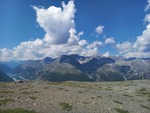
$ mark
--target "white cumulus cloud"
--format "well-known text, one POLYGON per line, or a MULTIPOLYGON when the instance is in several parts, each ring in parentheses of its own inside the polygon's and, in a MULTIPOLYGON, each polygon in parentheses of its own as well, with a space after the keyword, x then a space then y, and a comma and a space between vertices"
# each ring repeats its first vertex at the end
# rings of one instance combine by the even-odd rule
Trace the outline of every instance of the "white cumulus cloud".
POLYGON ((148 4, 145 8, 145 11, 148 11, 150 8, 150 0, 147 0, 148 4))
POLYGON ((116 44, 116 48, 117 48, 120 54, 125 54, 129 52, 133 51, 133 44, 128 41, 126 42, 124 42, 120 44, 116 44))
MULTIPOLYGON (((125 42, 121 44, 116 44, 116 48, 118 49, 119 53, 125 56, 126 57, 132 57, 145 58, 149 58, 150 56, 150 14, 147 14, 145 17, 145 22, 149 22, 148 23, 145 30, 143 31, 141 35, 137 37, 136 41, 134 43, 128 42, 130 41, 126 42, 125 42)), ((149 10, 150 8, 150 0, 148 0, 148 4, 145 9, 145 11, 149 10)))
POLYGON ((115 41, 113 37, 109 38, 106 38, 105 40, 105 44, 115 44, 115 41))
POLYGON ((76 32, 74 19, 75 15, 74 15, 76 11, 74 1, 69 1, 66 5, 63 1, 62 4, 62 8, 60 7, 50 6, 49 8, 45 9, 44 7, 40 7, 32 6, 35 11, 36 11, 37 21, 41 27, 46 31, 45 36, 42 38, 38 38, 32 41, 28 41, 22 42, 17 46, 11 49, 4 48, 0 48, 0 61, 20 60, 37 60, 42 59, 46 57, 50 57, 55 58, 60 56, 61 55, 73 54, 77 54, 85 56, 90 56, 98 53, 98 47, 103 43, 98 41, 93 41, 95 42, 89 44, 86 40, 80 38, 84 34, 83 31, 78 33, 76 32))
POLYGON ((47 9, 39 7, 33 6, 34 10, 36 11, 37 21, 41 27, 45 30, 46 34, 44 40, 49 43, 52 44, 60 44, 65 43, 67 42, 69 37, 69 33, 70 29, 75 27, 74 18, 74 14, 76 11, 74 3, 74 1, 69 1, 67 5, 63 2, 62 3, 62 8, 59 7, 51 6, 48 8, 47 9))
POLYGON ((111 56, 110 55, 110 54, 111 53, 107 52, 103 54, 102 55, 102 56, 107 57, 111 56))
POLYGON ((125 56, 126 57, 132 57, 145 58, 150 57, 150 24, 148 24, 146 28, 147 29, 143 31, 142 35, 137 37, 136 41, 134 43, 128 42, 130 41, 119 44, 116 44, 116 48, 118 49, 119 53, 125 56))
POLYGON ((85 48, 90 49, 94 48, 98 46, 102 46, 104 44, 100 41, 94 41, 94 42, 86 46, 88 47, 85 48))
POLYGON ((150 22, 150 14, 147 14, 145 17, 145 22, 150 22))
POLYGON ((150 24, 148 24, 146 28, 146 30, 144 30, 141 36, 137 37, 137 39, 134 45, 134 47, 137 51, 142 52, 149 52, 150 54, 150 24))
POLYGON ((100 25, 96 27, 95 32, 98 34, 102 34, 103 32, 104 26, 100 25))
POLYGON ((12 51, 6 48, 2 48, 2 50, 0 47, 0 61, 7 61, 9 57, 9 60, 13 60, 12 51))

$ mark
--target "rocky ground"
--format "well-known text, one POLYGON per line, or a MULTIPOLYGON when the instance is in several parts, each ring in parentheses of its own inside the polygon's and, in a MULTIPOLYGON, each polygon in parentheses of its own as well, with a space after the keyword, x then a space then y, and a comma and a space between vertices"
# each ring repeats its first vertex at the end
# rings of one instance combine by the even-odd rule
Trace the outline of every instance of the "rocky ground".
POLYGON ((148 80, 142 80, 140 81, 115 82, 54 82, 40 81, 36 81, 20 83, 13 82, 11 83, 0 83, 0 110, 12 109, 17 108, 21 108, 29 110, 33 110, 38 113, 150 113, 150 81, 148 80))

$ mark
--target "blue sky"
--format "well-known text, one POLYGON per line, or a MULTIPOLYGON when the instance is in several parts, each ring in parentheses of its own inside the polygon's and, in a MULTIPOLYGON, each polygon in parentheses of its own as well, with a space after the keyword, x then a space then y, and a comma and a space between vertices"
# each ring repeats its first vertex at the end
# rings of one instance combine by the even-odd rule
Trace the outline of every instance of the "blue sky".
POLYGON ((73 0, 75 1, 64 0, 64 4, 61 0, 0 0, 0 5, 0 60, 22 60, 37 59, 41 59, 48 56, 51 57, 57 57, 63 54, 79 54, 85 56, 89 56, 95 54, 102 54, 106 56, 113 55, 120 55, 126 57, 131 57, 135 56, 140 57, 150 57, 150 48, 149 29, 150 15, 149 17, 150 0, 73 0), (66 11, 64 9, 63 4, 65 5, 66 11), (55 19, 54 18, 55 13, 57 15, 55 19), (66 16, 64 18, 61 16, 66 16))

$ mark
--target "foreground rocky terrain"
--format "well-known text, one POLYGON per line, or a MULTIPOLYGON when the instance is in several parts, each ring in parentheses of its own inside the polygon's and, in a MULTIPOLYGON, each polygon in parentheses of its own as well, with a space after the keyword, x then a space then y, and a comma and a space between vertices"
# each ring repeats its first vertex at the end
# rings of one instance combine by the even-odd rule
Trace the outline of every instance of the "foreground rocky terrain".
POLYGON ((74 82, 70 81, 66 82, 57 82, 39 81, 25 82, 21 83, 15 82, 1 82, 0 85, 0 113, 5 113, 6 108, 8 110, 18 108, 22 108, 31 111, 30 113, 150 113, 150 81, 148 80, 142 80, 138 81, 134 81, 114 82, 74 82), (32 111, 33 109, 35 111, 33 112, 32 111))

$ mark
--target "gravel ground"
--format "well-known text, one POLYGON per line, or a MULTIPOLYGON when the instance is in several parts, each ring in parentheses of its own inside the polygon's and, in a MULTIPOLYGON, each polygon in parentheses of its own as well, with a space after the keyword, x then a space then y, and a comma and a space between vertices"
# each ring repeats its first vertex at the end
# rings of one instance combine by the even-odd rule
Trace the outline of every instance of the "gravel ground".
POLYGON ((148 80, 142 80, 140 81, 115 82, 71 82, 73 81, 67 82, 54 82, 40 81, 36 81, 21 83, 11 82, 13 83, 0 83, 0 110, 19 108, 22 108, 30 110, 34 110, 38 113, 150 113, 150 81, 148 80))

